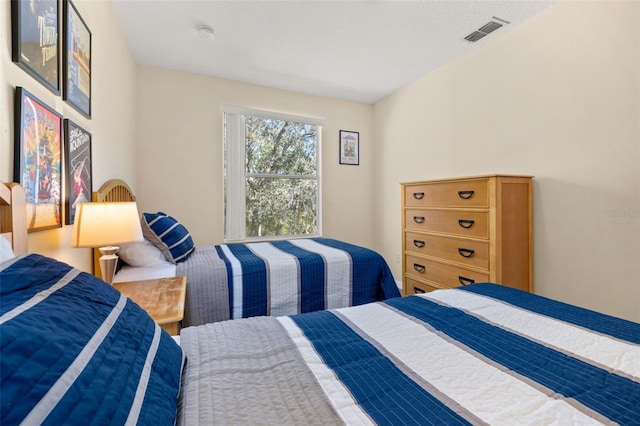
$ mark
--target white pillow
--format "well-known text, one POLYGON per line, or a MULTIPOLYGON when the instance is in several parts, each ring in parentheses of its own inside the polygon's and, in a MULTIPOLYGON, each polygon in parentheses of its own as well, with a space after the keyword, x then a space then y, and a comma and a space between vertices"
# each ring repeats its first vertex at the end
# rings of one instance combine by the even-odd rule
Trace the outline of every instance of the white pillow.
POLYGON ((143 241, 121 244, 117 254, 123 261, 132 266, 140 267, 155 266, 171 264, 160 250, 149 241, 145 239, 143 241))
POLYGON ((0 262, 3 262, 7 260, 11 259, 15 257, 15 255, 12 249, 11 243, 5 238, 1 236, 0 237, 0 262))

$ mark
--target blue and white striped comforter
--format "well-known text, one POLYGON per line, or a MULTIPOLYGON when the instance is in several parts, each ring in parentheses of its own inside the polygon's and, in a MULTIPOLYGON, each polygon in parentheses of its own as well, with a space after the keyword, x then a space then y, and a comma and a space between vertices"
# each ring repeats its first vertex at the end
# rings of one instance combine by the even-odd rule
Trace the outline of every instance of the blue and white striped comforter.
POLYGON ((640 325, 497 285, 479 284, 347 308, 286 317, 258 319, 271 323, 271 334, 290 355, 286 361, 292 370, 309 372, 310 379, 299 372, 289 377, 283 372, 272 374, 283 361, 273 358, 273 351, 255 351, 246 354, 247 365, 239 361, 246 341, 267 345, 271 340, 259 341, 264 331, 254 319, 183 329, 182 346, 191 362, 183 396, 192 410, 179 412, 179 423, 189 424, 194 418, 216 424, 241 419, 250 423, 253 415, 281 424, 345 423, 350 424, 489 424, 493 425, 552 424, 640 424, 640 325), (283 403, 287 408, 283 413, 271 411, 283 403), (297 405, 295 396, 301 392, 306 396, 297 405), (229 368, 238 364, 238 371, 229 368))
POLYGON ((103 281, 55 260, 33 254, 0 263, 0 421, 3 425, 22 424, 30 425, 41 424, 140 424, 169 425, 174 424, 184 358, 181 349, 142 309, 103 281))
POLYGON ((273 316, 286 315, 352 306, 401 296, 387 264, 380 254, 366 248, 327 238, 305 239, 215 246, 218 255, 226 264, 230 315, 231 319, 268 315, 273 316))

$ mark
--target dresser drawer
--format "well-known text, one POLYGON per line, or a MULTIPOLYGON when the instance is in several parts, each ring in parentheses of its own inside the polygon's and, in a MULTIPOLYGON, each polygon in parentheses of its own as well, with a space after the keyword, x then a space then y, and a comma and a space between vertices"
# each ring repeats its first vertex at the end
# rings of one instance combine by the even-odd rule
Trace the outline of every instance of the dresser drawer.
POLYGON ((441 289, 441 287, 439 287, 419 281, 412 278, 406 277, 406 286, 405 295, 421 294, 436 290, 441 289))
POLYGON ((489 206, 488 193, 488 180, 472 180, 470 181, 443 182, 409 185, 405 186, 405 205, 409 207, 468 207, 485 208, 489 206))
POLYGON ((405 251, 417 253, 428 256, 440 258, 470 266, 486 269, 489 270, 489 246, 488 242, 483 242, 450 237, 420 234, 412 232, 405 232, 405 251))
POLYGON ((405 212, 405 225, 406 229, 450 234, 468 237, 482 238, 487 239, 489 236, 488 221, 489 212, 479 212, 450 210, 407 209, 405 212))
POLYGON ((475 282, 488 282, 489 278, 488 274, 473 271, 441 263, 428 260, 407 254, 405 256, 406 274, 424 280, 431 281, 440 285, 451 288, 471 284, 475 282))

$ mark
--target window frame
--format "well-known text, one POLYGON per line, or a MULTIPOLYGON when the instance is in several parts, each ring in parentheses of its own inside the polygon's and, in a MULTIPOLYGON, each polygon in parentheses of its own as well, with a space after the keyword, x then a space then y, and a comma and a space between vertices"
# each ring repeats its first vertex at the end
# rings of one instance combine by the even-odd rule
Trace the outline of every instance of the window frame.
POLYGON ((322 166, 322 130, 326 123, 325 119, 226 105, 222 107, 223 135, 222 139, 223 147, 222 166, 223 180, 223 207, 224 243, 276 240, 319 237, 322 235, 322 180, 321 176, 322 166), (315 180, 317 184, 316 197, 316 232, 312 234, 296 235, 264 236, 246 236, 246 181, 248 177, 284 179, 302 179, 315 180), (246 174, 246 159, 245 120, 246 116, 308 124, 317 126, 316 157, 316 172, 314 178, 304 175, 275 175, 259 173, 246 174))

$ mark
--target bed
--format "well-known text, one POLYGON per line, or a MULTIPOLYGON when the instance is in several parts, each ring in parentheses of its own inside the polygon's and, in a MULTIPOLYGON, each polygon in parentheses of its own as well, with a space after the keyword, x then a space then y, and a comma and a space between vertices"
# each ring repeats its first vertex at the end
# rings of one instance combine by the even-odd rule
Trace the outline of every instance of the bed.
POLYGON ((4 424, 71 424, 75 423, 180 425, 207 424, 490 424, 494 425, 535 424, 640 424, 640 325, 495 284, 479 284, 337 309, 280 317, 258 317, 214 323, 182 329, 179 346, 136 305, 101 280, 55 260, 35 254, 21 254, 0 263, 0 418, 4 424))
MULTIPOLYGON (((181 262, 178 254, 159 250, 164 246, 159 237, 161 231, 154 233, 151 224, 160 218, 183 230, 190 241, 186 228, 171 217, 160 213, 142 213, 142 223, 146 241, 123 245, 118 253, 126 265, 115 275, 114 282, 184 275, 188 280, 183 326, 190 326, 225 320, 267 315, 277 316, 358 305, 400 296, 400 291, 384 258, 373 250, 330 238, 313 238, 278 241, 200 246, 189 252, 187 247, 182 254, 187 259, 181 262)), ((94 195, 94 201, 135 201, 135 197, 125 181, 116 179, 106 182, 94 195)), ((95 261, 96 275, 99 275, 99 263, 95 261)))
POLYGON ((26 211, 26 195, 23 188, 18 183, 9 183, 7 184, 0 184, 0 241, 2 241, 10 246, 13 254, 22 254, 27 253, 27 233, 26 214, 22 214, 26 211))

